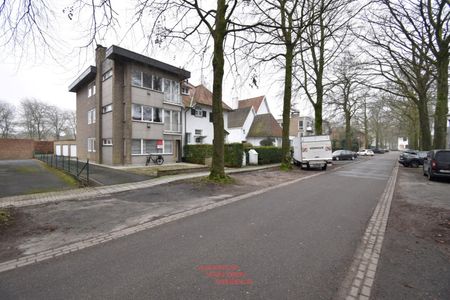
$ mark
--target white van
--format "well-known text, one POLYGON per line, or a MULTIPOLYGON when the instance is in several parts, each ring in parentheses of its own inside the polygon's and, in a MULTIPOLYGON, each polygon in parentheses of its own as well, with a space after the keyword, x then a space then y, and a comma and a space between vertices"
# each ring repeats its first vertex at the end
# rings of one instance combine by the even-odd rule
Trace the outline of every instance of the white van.
POLYGON ((321 168, 322 170, 326 170, 328 164, 332 162, 332 150, 330 137, 327 135, 322 135, 318 136, 312 136, 298 137, 294 138, 293 143, 293 163, 304 168, 321 168))

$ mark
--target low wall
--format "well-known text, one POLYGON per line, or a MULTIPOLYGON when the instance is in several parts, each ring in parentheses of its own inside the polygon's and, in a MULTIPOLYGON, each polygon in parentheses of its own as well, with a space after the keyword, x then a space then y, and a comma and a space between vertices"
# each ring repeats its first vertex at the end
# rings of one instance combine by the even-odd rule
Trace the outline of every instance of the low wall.
POLYGON ((53 153, 53 142, 45 141, 36 141, 29 139, 0 139, 0 160, 30 159, 33 158, 33 152, 42 153, 53 153))

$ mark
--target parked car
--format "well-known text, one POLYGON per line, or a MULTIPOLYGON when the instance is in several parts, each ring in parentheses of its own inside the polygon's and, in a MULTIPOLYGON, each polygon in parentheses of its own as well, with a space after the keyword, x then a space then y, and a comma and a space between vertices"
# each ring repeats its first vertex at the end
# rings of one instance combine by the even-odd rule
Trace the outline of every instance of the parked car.
POLYGON ((384 154, 385 153, 384 149, 376 148, 372 149, 373 152, 377 154, 384 154))
POLYGON ((440 177, 450 178, 450 150, 432 150, 428 152, 423 164, 423 172, 424 176, 428 176, 429 181, 435 178, 440 177))
POLYGON ((332 159, 335 160, 353 160, 357 157, 356 153, 349 150, 337 150, 332 153, 332 159))
POLYGON ((406 167, 412 167, 416 168, 423 164, 424 163, 424 159, 427 155, 427 151, 422 151, 408 150, 400 154, 399 159, 399 163, 406 167))
POLYGON ((374 152, 370 149, 363 149, 359 151, 358 150, 357 154, 363 156, 374 156, 374 152))

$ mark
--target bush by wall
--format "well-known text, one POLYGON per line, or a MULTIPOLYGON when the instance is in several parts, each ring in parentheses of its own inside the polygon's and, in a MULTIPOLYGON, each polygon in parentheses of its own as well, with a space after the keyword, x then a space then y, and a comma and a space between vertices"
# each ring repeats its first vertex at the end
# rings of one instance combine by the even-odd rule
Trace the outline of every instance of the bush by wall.
MULTIPOLYGON (((184 145, 184 160, 189 163, 201 164, 205 164, 205 159, 212 157, 213 146, 209 144, 197 144, 193 145, 184 145)), ((234 143, 230 144, 224 144, 224 162, 226 167, 242 167, 242 154, 244 151, 244 146, 240 143, 234 143)))
POLYGON ((196 144, 194 145, 185 145, 184 148, 184 153, 185 161, 189 163, 201 164, 205 164, 205 158, 213 157, 212 156, 212 145, 208 144, 196 144))
POLYGON ((242 158, 244 150, 244 147, 242 143, 233 143, 231 144, 226 144, 224 147, 224 156, 225 166, 230 167, 242 167, 242 158))
POLYGON ((255 147, 251 148, 254 149, 257 153, 258 151, 258 164, 264 165, 263 164, 281 163, 282 155, 282 153, 281 148, 272 146, 262 146, 260 147, 255 147))

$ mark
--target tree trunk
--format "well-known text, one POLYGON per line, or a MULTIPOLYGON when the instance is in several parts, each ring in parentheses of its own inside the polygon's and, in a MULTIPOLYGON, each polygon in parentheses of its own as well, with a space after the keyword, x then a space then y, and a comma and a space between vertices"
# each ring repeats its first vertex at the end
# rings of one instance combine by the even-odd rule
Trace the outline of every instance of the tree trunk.
POLYGON ((350 121, 351 123, 351 116, 349 111, 346 111, 345 114, 345 130, 346 146, 347 150, 352 150, 352 139, 351 126, 350 121))
POLYGON ((448 47, 439 53, 443 53, 440 58, 438 56, 436 65, 437 69, 437 93, 436 106, 434 118, 434 149, 445 149, 446 147, 447 116, 448 112, 448 72, 449 62, 448 47))
POLYGON ((420 136, 420 145, 419 143, 420 150, 430 150, 431 148, 431 134, 429 121, 427 101, 427 96, 426 94, 424 95, 418 95, 419 99, 418 100, 418 110, 420 136))
POLYGON ((367 148, 368 148, 369 142, 369 129, 367 113, 367 107, 366 100, 364 100, 364 135, 365 133, 364 142, 364 147, 367 148))
POLYGON ((212 36, 214 40, 213 69, 213 93, 212 97, 213 105, 212 111, 213 115, 213 121, 214 133, 213 146, 212 163, 209 178, 212 180, 219 181, 227 178, 224 169, 224 127, 222 103, 222 86, 224 71, 224 43, 226 32, 226 21, 225 17, 226 9, 225 0, 217 0, 216 28, 212 36))
POLYGON ((286 53, 285 60, 286 58, 285 75, 284 95, 283 102, 283 115, 282 138, 282 169, 290 169, 291 167, 290 143, 289 138, 290 112, 291 107, 292 87, 292 74, 293 52, 293 45, 287 44, 286 47, 286 53))
POLYGON ((317 91, 317 102, 313 105, 314 109, 315 119, 315 134, 320 136, 323 132, 322 111, 323 104, 322 106, 323 100, 323 88, 322 85, 319 93, 319 87, 316 87, 317 91))

